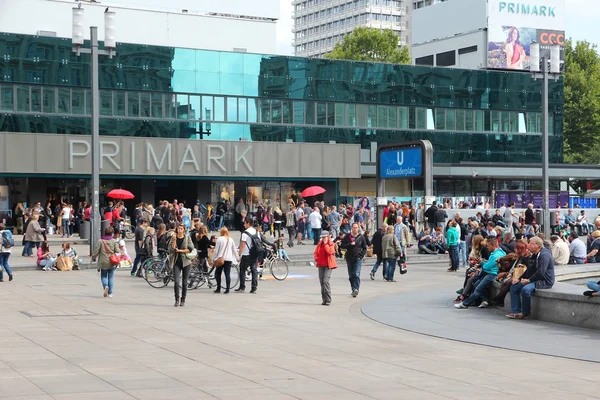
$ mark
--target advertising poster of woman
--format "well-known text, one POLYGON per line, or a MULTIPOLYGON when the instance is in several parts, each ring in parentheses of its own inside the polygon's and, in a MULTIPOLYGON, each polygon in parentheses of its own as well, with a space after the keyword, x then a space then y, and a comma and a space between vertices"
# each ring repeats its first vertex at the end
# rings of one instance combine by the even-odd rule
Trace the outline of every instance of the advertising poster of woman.
POLYGON ((535 29, 512 26, 489 26, 488 31, 489 40, 488 47, 488 67, 500 69, 529 70, 530 50, 530 44, 537 39, 537 30, 535 29))

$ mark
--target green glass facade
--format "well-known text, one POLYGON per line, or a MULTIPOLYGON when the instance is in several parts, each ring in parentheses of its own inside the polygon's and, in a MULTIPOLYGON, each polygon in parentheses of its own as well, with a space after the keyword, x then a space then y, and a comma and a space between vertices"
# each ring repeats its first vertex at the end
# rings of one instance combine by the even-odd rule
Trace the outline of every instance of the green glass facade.
MULTIPOLYGON (((435 148, 435 163, 483 162, 541 162, 541 83, 526 73, 408 66, 160 47, 120 43, 115 58, 100 57, 100 127, 102 135, 190 138, 200 137, 199 132, 211 132, 204 140, 243 140, 359 143, 368 149, 371 142, 385 143, 419 139, 429 139, 435 148)), ((89 54, 74 55, 69 39, 9 34, 0 35, 0 131, 90 134, 89 54)), ((563 82, 550 82, 550 163, 562 163, 563 99, 563 82)))

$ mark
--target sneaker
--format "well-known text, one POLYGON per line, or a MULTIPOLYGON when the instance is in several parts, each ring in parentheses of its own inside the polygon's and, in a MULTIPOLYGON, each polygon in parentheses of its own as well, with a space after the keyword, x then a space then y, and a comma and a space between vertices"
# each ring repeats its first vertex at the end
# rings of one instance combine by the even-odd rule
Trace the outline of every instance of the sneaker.
POLYGON ((359 291, 356 289, 355 288, 352 292, 352 297, 354 297, 354 298, 358 296, 359 291))
POLYGON ((108 298, 112 298, 113 296, 114 295, 110 294, 109 293, 108 298))
POLYGON ((463 302, 460 302, 460 303, 453 305, 456 307, 454 308, 461 309, 468 309, 468 306, 464 305, 463 302))
POLYGON ((109 290, 108 286, 104 288, 103 297, 107 298, 106 297, 108 296, 108 292, 109 290))
POLYGON ((252 289, 251 289, 250 293, 252 294, 256 294, 257 290, 258 289, 254 288, 252 289))
POLYGON ((12 281, 13 279, 13 274, 8 274, 9 278, 9 281, 12 281))
POLYGON ((245 289, 243 288, 239 288, 234 290, 236 292, 242 293, 245 292, 245 289))
POLYGON ((375 279, 375 276, 374 272, 370 272, 370 279, 373 280, 375 279))
POLYGON ((490 304, 486 301, 484 301, 477 307, 480 308, 487 308, 489 305, 490 304))

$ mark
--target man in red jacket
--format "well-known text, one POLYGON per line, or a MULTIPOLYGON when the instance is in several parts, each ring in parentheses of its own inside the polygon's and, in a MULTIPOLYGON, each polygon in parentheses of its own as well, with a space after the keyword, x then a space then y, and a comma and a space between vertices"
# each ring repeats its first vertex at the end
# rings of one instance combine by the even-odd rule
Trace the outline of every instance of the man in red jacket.
POLYGON ((332 270, 338 267, 335 258, 335 246, 328 231, 322 231, 320 235, 321 239, 317 245, 314 252, 314 259, 319 271, 319 279, 321 287, 322 305, 329 306, 332 300, 331 294, 330 279, 332 270))

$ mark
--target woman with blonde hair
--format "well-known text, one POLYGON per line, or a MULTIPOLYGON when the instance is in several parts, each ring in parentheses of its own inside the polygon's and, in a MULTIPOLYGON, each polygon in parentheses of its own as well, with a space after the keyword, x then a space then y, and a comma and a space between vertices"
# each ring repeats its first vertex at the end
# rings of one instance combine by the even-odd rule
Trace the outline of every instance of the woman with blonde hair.
MULTIPOLYGON (((236 249, 234 240, 230 237, 228 229, 226 227, 222 227, 220 231, 220 237, 217 238, 214 250, 213 264, 216 268, 215 273, 215 278, 217 283, 217 287, 214 293, 221 293, 222 281, 221 275, 224 271, 226 284, 224 294, 228 294, 230 292, 231 280, 231 275, 230 277, 232 263, 238 261, 236 249)), ((241 279, 245 278, 243 275, 241 279)))

